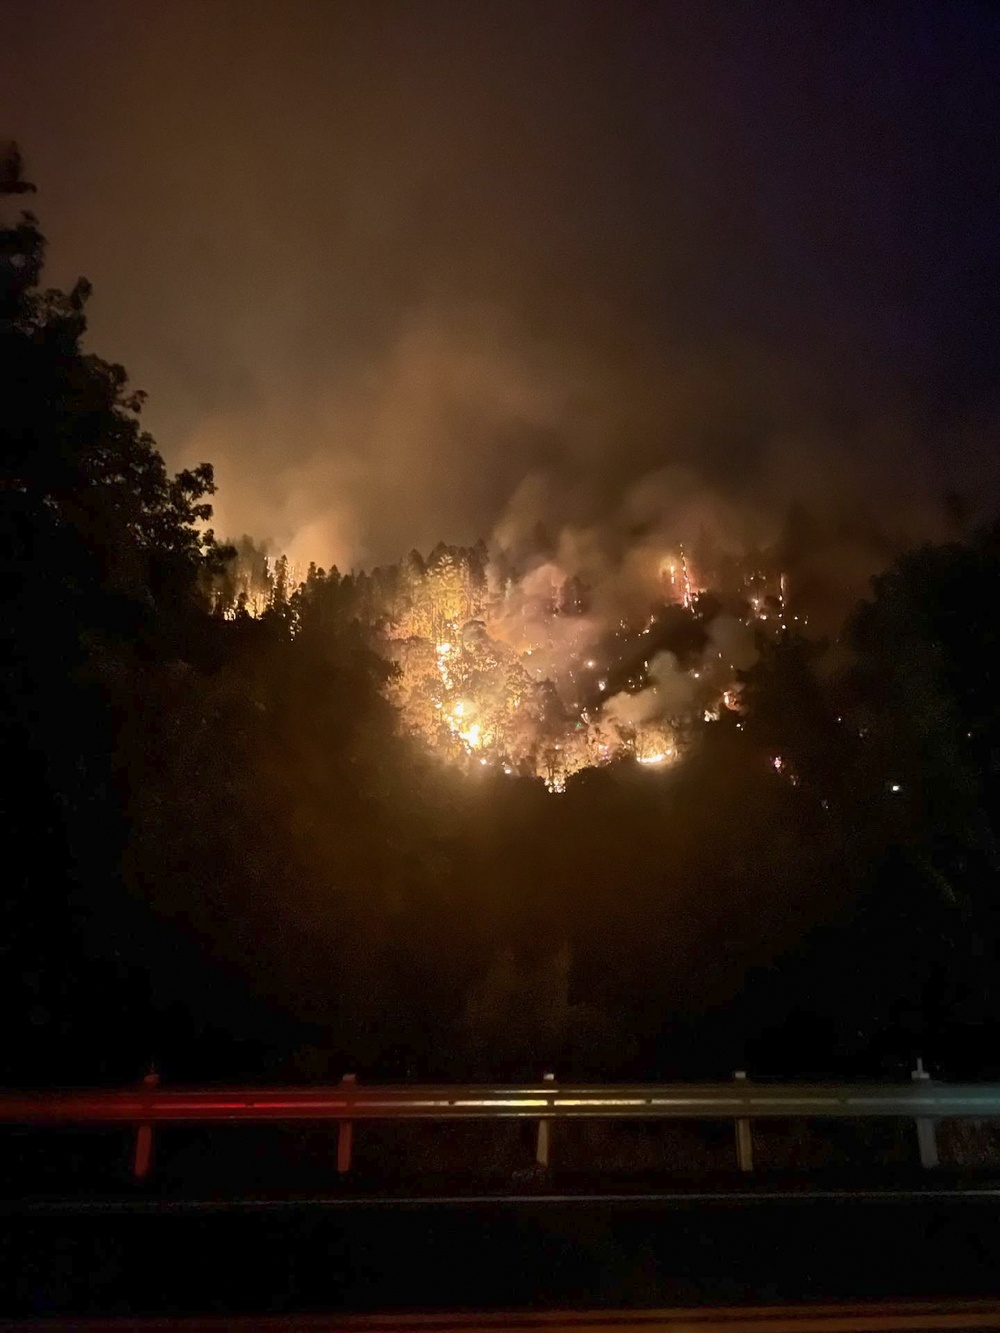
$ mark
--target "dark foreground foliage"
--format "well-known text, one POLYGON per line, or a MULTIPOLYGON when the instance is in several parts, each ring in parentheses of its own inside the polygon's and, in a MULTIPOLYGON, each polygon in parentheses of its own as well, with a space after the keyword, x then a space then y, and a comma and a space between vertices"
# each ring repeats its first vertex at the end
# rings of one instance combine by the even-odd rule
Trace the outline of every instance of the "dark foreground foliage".
MULTIPOLYGON (((998 750, 995 595, 1000 567, 998 530, 910 552, 877 580, 833 647, 788 635, 770 642, 746 682, 744 714, 707 725, 682 766, 656 775, 626 766, 582 772, 554 799, 534 780, 452 772, 399 733, 383 690, 387 671, 357 615, 357 584, 315 573, 299 593, 283 589, 264 616, 220 616, 210 600, 231 555, 204 532, 213 484, 209 465, 172 476, 139 421, 141 402, 122 370, 83 350, 87 283, 66 294, 40 288, 44 243, 31 215, 0 228, 0 504, 4 866, 0 1000, 5 1019, 4 1082, 131 1080, 153 1059, 170 1079, 261 1077, 536 1075, 544 1066, 581 1077, 726 1074, 738 1065, 768 1073, 898 1071, 919 1051, 944 1072, 995 1073, 1000 998, 995 990, 998 750)), ((26 189, 14 167, 0 175, 8 193, 26 189)))

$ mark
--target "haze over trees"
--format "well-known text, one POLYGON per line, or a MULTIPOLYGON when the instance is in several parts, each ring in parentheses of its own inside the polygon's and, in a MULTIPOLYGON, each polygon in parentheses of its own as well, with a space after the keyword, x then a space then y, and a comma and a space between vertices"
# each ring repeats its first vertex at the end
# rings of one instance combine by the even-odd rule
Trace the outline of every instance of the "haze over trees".
MULTIPOLYGON (((171 475, 141 421, 142 400, 122 369, 84 349, 88 283, 64 293, 43 288, 44 241, 33 215, 17 212, 30 187, 11 148, 0 173, 0 536, 3 546, 2 666, 5 858, 0 994, 6 1021, 5 1082, 129 1079, 155 1058, 169 1077, 270 1077, 535 1075, 543 1066, 590 1077, 726 1074, 737 1064, 768 1072, 891 1070, 921 1052, 943 1071, 994 1073, 1000 1013, 992 960, 1000 940, 996 889, 999 731, 994 602, 1000 567, 1000 528, 910 551, 879 576, 831 645, 790 630, 759 636, 757 663, 744 671, 741 706, 702 722, 679 764, 651 773, 631 763, 581 767, 554 798, 539 777, 450 766, 400 722, 401 665, 381 653, 383 621, 403 616, 416 583, 433 587, 411 639, 473 616, 486 576, 487 550, 443 546, 367 574, 310 569, 301 585, 246 538, 239 549, 218 544, 210 529, 211 465, 171 475)), ((679 656, 704 642, 706 609, 676 607, 670 642, 679 656)), ((536 722, 553 703, 542 686, 521 681, 511 664, 503 689, 533 691, 536 722)), ((559 614, 582 615, 587 589, 566 586, 559 614)), ((797 540, 808 540, 808 516, 796 515, 797 540)))

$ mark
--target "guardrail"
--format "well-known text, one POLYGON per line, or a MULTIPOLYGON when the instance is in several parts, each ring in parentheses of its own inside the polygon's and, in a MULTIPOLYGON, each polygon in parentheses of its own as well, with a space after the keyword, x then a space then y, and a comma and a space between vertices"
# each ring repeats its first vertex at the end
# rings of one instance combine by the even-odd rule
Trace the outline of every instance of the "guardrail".
POLYGON ((550 1164, 550 1122, 561 1119, 733 1119, 737 1161, 741 1171, 753 1170, 752 1120, 760 1118, 913 1119, 916 1123, 920 1160, 924 1167, 938 1166, 935 1121, 940 1118, 1000 1117, 1000 1084, 945 1084, 932 1082, 919 1060, 910 1084, 755 1084, 740 1070, 731 1084, 558 1085, 550 1073, 537 1085, 460 1085, 362 1086, 349 1074, 338 1085, 319 1087, 166 1089, 152 1071, 137 1088, 114 1090, 0 1093, 0 1123, 34 1126, 127 1124, 136 1126, 133 1174, 140 1179, 150 1172, 153 1126, 171 1124, 338 1122, 337 1167, 342 1174, 351 1169, 354 1124, 365 1121, 520 1119, 537 1120, 536 1163, 544 1168, 550 1164))

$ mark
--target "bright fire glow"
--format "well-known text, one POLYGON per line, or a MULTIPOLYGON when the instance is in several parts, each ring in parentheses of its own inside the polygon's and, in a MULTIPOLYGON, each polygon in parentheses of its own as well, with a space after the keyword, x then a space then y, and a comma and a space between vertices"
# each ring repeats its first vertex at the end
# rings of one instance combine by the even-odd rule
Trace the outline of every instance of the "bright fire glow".
MULTIPOLYGON (((676 763, 723 709, 740 710, 739 685, 714 641, 703 650, 675 649, 679 609, 698 622, 701 594, 711 585, 696 577, 689 553, 680 546, 651 564, 646 605, 633 599, 627 616, 605 607, 600 617, 587 609, 585 586, 551 564, 531 569, 527 575, 495 574, 484 555, 476 566, 470 553, 442 547, 426 565, 420 559, 386 570, 376 592, 373 578, 356 613, 377 648, 396 668, 384 690, 398 711, 401 728, 452 764, 541 779, 550 792, 561 793, 574 773, 631 759, 650 768, 676 763)), ((236 567, 216 603, 220 615, 261 614, 293 593, 287 562, 262 560, 249 572, 236 567)), ((730 616, 745 618, 748 601, 758 624, 776 604, 785 607, 785 579, 754 568, 730 584, 730 616)), ((784 762, 776 756, 771 761, 779 773, 784 762)))

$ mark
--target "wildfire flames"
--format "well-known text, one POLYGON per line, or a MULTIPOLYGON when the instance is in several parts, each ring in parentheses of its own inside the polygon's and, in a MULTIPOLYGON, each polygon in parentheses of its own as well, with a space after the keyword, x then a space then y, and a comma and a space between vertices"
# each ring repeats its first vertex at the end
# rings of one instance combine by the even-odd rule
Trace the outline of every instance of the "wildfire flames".
MULTIPOLYGON (((696 624, 700 592, 688 556, 681 550, 664 558, 654 598, 641 620, 619 619, 610 633, 587 614, 581 599, 557 570, 543 570, 524 582, 470 578, 459 562, 445 561, 415 581, 407 610, 385 628, 385 650, 399 670, 389 689, 405 727, 453 762, 498 767, 505 773, 540 777, 551 792, 563 792, 569 777, 583 769, 623 761, 659 768, 675 763, 690 743, 697 721, 717 719, 723 710, 739 707, 734 665, 709 637, 706 651, 690 653, 686 665, 659 643, 667 629, 662 619, 671 607, 696 624)), ((758 620, 766 597, 760 593, 756 612, 748 600, 745 620, 758 620)))
MULTIPOLYGON (((540 778, 551 792, 562 792, 571 776, 586 768, 628 761, 658 771, 675 763, 688 748, 698 728, 739 707, 737 647, 753 652, 754 633, 786 627, 785 581, 782 575, 741 571, 726 596, 709 595, 684 548, 663 554, 643 588, 641 615, 633 596, 626 616, 593 611, 583 582, 550 563, 539 562, 525 575, 492 560, 482 545, 473 549, 439 547, 426 562, 414 554, 408 561, 367 575, 311 574, 312 586, 330 587, 347 601, 349 616, 365 625, 377 650, 396 667, 386 689, 405 731, 454 764, 540 778)), ((232 572, 226 596, 216 600, 220 613, 258 615, 300 585, 283 559, 272 565, 255 552, 232 572)))

